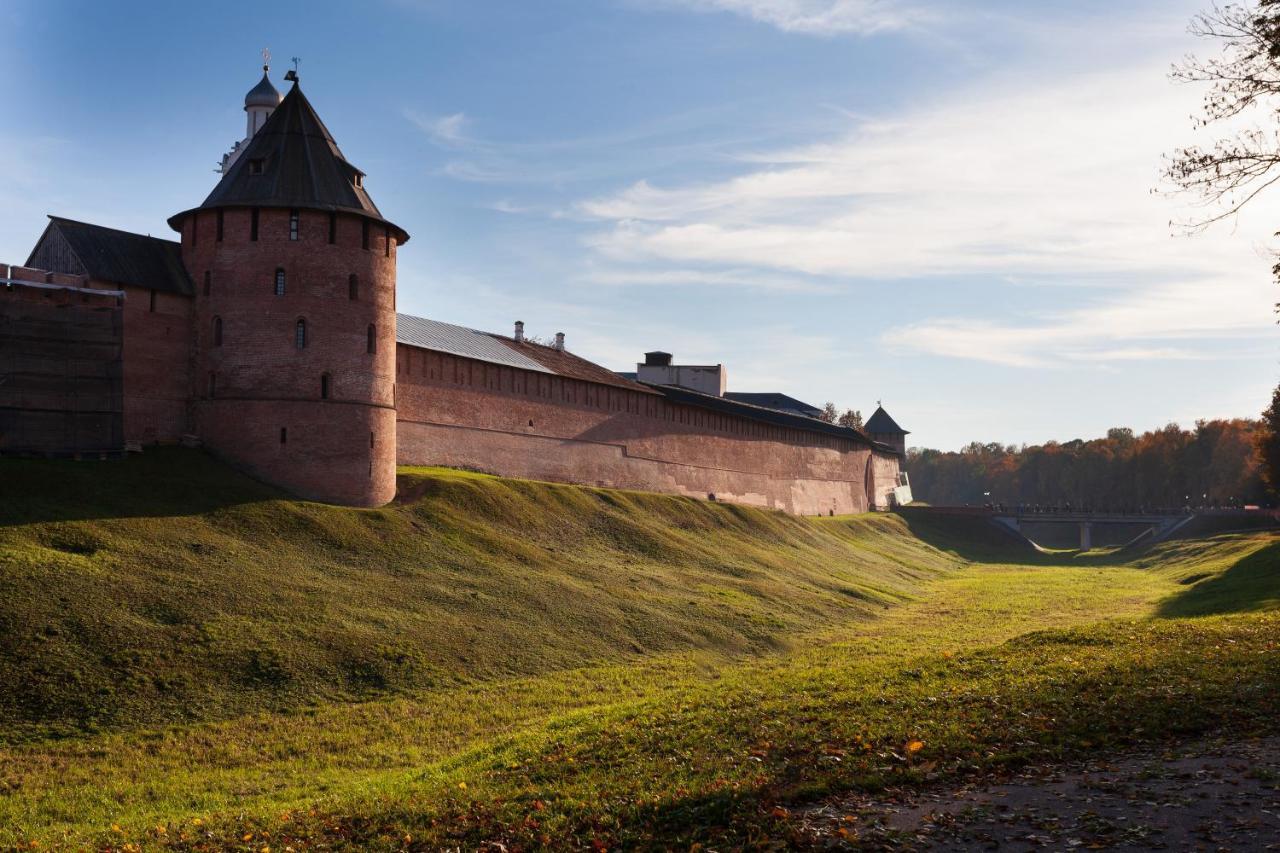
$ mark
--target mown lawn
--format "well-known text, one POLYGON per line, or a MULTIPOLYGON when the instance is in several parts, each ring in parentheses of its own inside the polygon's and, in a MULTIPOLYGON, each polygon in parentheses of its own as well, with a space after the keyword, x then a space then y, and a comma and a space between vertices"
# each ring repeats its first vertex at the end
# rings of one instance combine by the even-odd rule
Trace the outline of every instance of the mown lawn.
MULTIPOLYGON (((516 577, 525 553, 512 542, 538 541, 528 586, 552 582, 559 607, 542 615, 513 594, 490 615, 492 630, 547 644, 544 664, 532 644, 505 676, 494 651, 475 654, 476 669, 441 684, 396 683, 363 701, 314 689, 283 700, 260 687, 186 714, 209 721, 165 724, 137 711, 96 733, 72 719, 41 735, 25 722, 0 749, 0 846, 232 849, 470 847, 494 840, 513 848, 725 846, 790 841, 791 807, 842 790, 934 781, 1008 765, 1191 735, 1211 729, 1274 730, 1280 706, 1280 541, 1264 533, 1175 542, 1127 559, 1066 556, 1000 563, 1000 540, 966 540, 963 531, 908 529, 893 518, 799 520, 662 498, 508 482, 439 472, 406 472, 422 492, 405 505, 371 514, 382 532, 410 522, 456 531, 452 554, 487 548, 488 572, 516 577), (637 650, 607 633, 580 660, 564 654, 576 636, 545 638, 582 611, 587 623, 642 597, 674 635, 637 650), (633 571, 670 585, 670 599, 627 583, 633 571), (581 540, 588 557, 565 556, 581 540), (983 547, 985 562, 963 560, 983 547)), ((365 518, 269 497, 179 516, 184 537, 247 512, 266 529, 327 523, 331 511, 359 530, 365 518)), ((13 522, 0 544, 48 536, 42 525, 91 523, 108 532, 105 553, 147 547, 132 518, 13 522)), ((356 595, 363 570, 376 587, 385 572, 357 559, 328 593, 356 595)), ((432 572, 466 573, 438 557, 396 590, 429 583, 432 572)), ((331 633, 348 618, 347 602, 318 610, 331 633)), ((210 658, 207 646, 182 658, 197 681, 210 658)), ((316 636, 294 627, 281 633, 304 649, 316 636)), ((301 537, 277 535, 271 547, 301 549, 301 537)), ((341 559, 325 545, 312 553, 328 567, 341 559)), ((404 642, 437 643, 439 630, 404 642)), ((465 611, 480 625, 485 604, 465 611)), ((410 533, 395 548, 415 548, 410 533)))

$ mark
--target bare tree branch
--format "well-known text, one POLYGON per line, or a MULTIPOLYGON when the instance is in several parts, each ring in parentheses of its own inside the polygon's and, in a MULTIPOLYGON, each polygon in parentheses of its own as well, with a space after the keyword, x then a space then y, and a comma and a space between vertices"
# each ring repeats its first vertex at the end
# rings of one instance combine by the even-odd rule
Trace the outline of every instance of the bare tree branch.
POLYGON ((1256 0, 1252 3, 1216 4, 1192 20, 1190 33, 1219 43, 1220 55, 1203 60, 1191 55, 1172 69, 1171 78, 1178 82, 1210 84, 1195 124, 1201 128, 1240 116, 1254 106, 1265 107, 1270 129, 1254 127, 1217 142, 1208 149, 1197 146, 1177 149, 1167 159, 1163 178, 1177 190, 1199 196, 1207 210, 1204 216, 1179 224, 1193 233, 1234 215, 1280 179, 1280 121, 1277 117, 1280 98, 1280 0, 1256 0))

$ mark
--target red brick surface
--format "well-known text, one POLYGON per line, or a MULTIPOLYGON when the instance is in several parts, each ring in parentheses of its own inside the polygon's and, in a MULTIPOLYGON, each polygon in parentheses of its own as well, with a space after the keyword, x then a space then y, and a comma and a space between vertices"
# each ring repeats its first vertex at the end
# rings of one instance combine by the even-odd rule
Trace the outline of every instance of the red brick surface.
POLYGON ((267 480, 305 497, 339 503, 372 506, 384 504, 394 496, 395 460, 394 376, 395 344, 395 247, 386 255, 382 228, 372 229, 369 251, 361 248, 361 217, 339 214, 336 244, 328 243, 328 213, 300 210, 300 240, 289 241, 289 210, 261 209, 257 241, 250 241, 250 210, 230 208, 224 212, 224 240, 216 241, 215 212, 202 211, 183 222, 183 258, 196 285, 194 332, 196 347, 193 372, 194 424, 207 447, 267 480), (299 319, 306 321, 306 346, 299 350, 294 339, 299 319), (279 267, 286 273, 285 295, 275 296, 275 273, 279 267), (359 276, 358 300, 349 299, 349 275, 359 276), (376 353, 367 352, 367 329, 376 328, 376 353), (329 374, 330 399, 321 399, 321 376, 329 374), (214 345, 214 318, 222 322, 222 345, 214 345), (192 221, 199 216, 199 240, 192 243, 192 221), (210 272, 210 293, 204 294, 205 271, 210 272), (280 429, 288 430, 288 443, 280 445, 280 429), (212 375, 215 395, 210 399, 212 375))
POLYGON ((887 495, 896 484, 899 458, 844 439, 769 425, 672 403, 655 396, 479 362, 402 345, 398 348, 398 458, 401 464, 443 465, 478 469, 500 475, 665 492, 770 507, 800 514, 852 513, 889 505, 887 495))
MULTIPOLYGON (((123 431, 126 439, 162 443, 195 432, 212 451, 266 481, 306 498, 360 506, 378 506, 394 498, 396 463, 473 468, 506 476, 655 491, 770 507, 800 514, 843 514, 887 506, 898 475, 899 457, 844 438, 771 424, 676 403, 561 352, 511 344, 572 377, 504 367, 395 343, 395 254, 381 225, 371 228, 369 249, 362 248, 362 218, 339 213, 335 243, 330 244, 328 212, 300 210, 300 240, 290 241, 288 209, 260 209, 257 241, 250 240, 250 209, 224 210, 222 241, 216 240, 216 212, 198 212, 183 221, 183 257, 196 289, 195 298, 156 293, 136 287, 124 287, 123 431), (285 294, 275 295, 276 269, 285 270, 285 294), (306 323, 306 346, 296 346, 297 321, 306 323), (358 299, 350 299, 350 276, 358 276, 358 299), (375 328, 375 353, 368 352, 369 326, 375 328), (215 341, 215 318, 221 322, 221 342, 215 341), (322 398, 323 375, 328 375, 328 398, 322 398)), ((84 286, 83 279, 15 268, 14 277, 84 286)))
MULTIPOLYGON (((183 434, 191 431, 188 414, 191 388, 191 367, 193 355, 192 320, 193 308, 191 299, 177 294, 156 292, 153 312, 150 289, 124 286, 124 427, 126 440, 148 444, 177 442, 183 434)), ((95 288, 119 288, 115 285, 93 282, 95 288)))

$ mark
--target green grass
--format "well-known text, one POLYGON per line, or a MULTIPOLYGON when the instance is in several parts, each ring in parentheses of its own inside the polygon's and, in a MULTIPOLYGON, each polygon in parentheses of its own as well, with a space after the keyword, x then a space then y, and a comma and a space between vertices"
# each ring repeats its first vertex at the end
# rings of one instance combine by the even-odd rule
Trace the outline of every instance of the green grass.
POLYGON ((739 655, 784 648, 795 636, 911 598, 928 579, 958 564, 905 535, 894 517, 863 518, 821 527, 780 514, 685 499, 514 481, 444 470, 403 470, 400 486, 413 500, 366 512, 287 500, 192 451, 155 451, 116 465, 0 461, 0 684, 0 741, 225 718, 253 709, 278 710, 541 673, 680 650, 739 655))
POLYGON ((7 745, 0 745, 0 847, 37 841, 43 846, 318 847, 474 846, 493 839, 515 846, 732 846, 790 837, 786 807, 829 792, 926 781, 1229 726, 1252 730, 1275 726, 1280 694, 1280 542, 1264 532, 1178 541, 1135 556, 1025 554, 1007 540, 960 526, 930 529, 889 516, 807 519, 672 498, 508 481, 444 471, 404 471, 405 503, 372 512, 285 501, 194 454, 174 452, 131 460, 120 473, 146 492, 144 509, 133 508, 124 485, 104 494, 95 466, 0 462, 0 479, 42 500, 0 521, 0 660, 7 745), (369 644, 395 647, 414 661, 371 682, 348 675, 369 644), (79 654, 82 683, 118 682, 106 693, 76 702, 56 680, 79 654), (187 670, 191 681, 175 694, 155 688, 154 675, 187 670), (13 679, 46 680, 47 705, 12 700, 32 693, 13 679), (182 613, 183 620, 144 617, 160 604, 182 613), (206 638, 183 644, 194 625, 206 638))

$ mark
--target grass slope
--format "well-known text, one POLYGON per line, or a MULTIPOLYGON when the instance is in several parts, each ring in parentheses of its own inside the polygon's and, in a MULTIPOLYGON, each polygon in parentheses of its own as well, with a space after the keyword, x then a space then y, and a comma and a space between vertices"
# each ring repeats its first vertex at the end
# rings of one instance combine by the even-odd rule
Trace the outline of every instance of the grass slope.
POLYGON ((786 647, 796 636, 910 599, 924 582, 958 563, 916 540, 893 517, 864 517, 820 525, 770 512, 669 497, 514 481, 444 470, 404 470, 399 483, 405 502, 369 512, 288 500, 195 452, 165 449, 115 464, 0 460, 0 684, 0 740, 199 720, 540 673, 679 650, 736 655, 786 647))
MULTIPOLYGON (((284 501, 188 454, 173 454, 162 469, 130 472, 149 484, 148 512, 168 506, 168 517, 132 515, 123 496, 95 493, 93 467, 55 469, 67 481, 58 500, 47 499, 49 462, 31 465, 28 487, 43 500, 0 528, 0 578, 24 583, 26 605, 63 595, 64 574, 27 577, 51 543, 97 536, 90 558, 105 561, 83 586, 103 624, 136 625, 137 589, 149 600, 167 597, 157 566, 192 540, 221 543, 185 569, 184 581, 216 592, 202 611, 205 623, 233 615, 294 655, 290 678, 278 684, 244 683, 244 660, 203 647, 179 651, 215 700, 192 710, 172 696, 159 714, 129 706, 110 731, 34 741, 38 719, 0 748, 0 846, 235 849, 471 849, 493 840, 517 848, 737 846, 791 840, 788 805, 830 792, 927 781, 1230 725, 1242 731, 1274 730, 1280 708, 1280 541, 1262 532, 1169 543, 1137 556, 1028 554, 979 531, 915 527, 916 537, 896 518, 801 519, 676 499, 503 481, 445 472, 404 472, 406 504, 367 513, 284 501), (437 683, 412 678, 325 688, 335 646, 350 654, 368 631, 392 632, 443 669, 437 683), (266 589, 316 584, 327 605, 295 618, 283 592, 260 617, 233 572, 266 589), (487 646, 447 635, 468 626, 506 639, 487 646), (120 575, 146 576, 122 598, 120 575), (125 563, 145 553, 153 564, 125 563)), ((43 646, 7 649, 4 660, 31 672, 43 646)), ((90 622, 87 609, 71 604, 66 616, 90 622)), ((59 716, 55 728, 83 726, 83 719, 59 716)))

